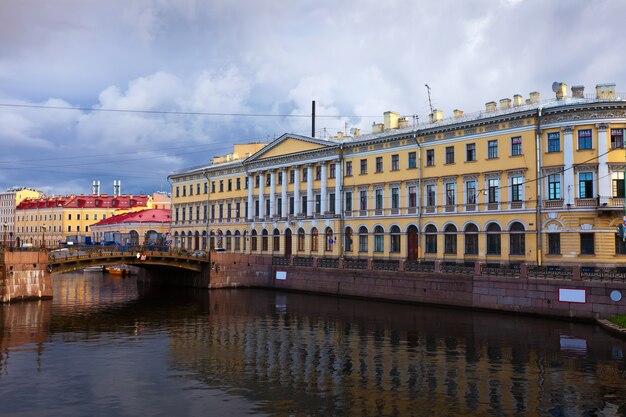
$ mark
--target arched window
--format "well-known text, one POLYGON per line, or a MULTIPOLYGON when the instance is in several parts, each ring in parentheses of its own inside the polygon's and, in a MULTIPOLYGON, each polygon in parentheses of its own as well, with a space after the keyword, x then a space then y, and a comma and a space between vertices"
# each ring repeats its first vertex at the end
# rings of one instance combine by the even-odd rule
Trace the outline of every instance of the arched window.
POLYGON ((273 234, 273 251, 280 251, 280 233, 278 229, 274 229, 273 234))
POLYGON ((428 225, 425 230, 425 238, 426 242, 425 253, 437 253, 437 228, 433 225, 428 225))
POLYGON ((344 250, 347 252, 352 252, 353 248, 353 232, 351 228, 350 227, 346 227, 344 237, 345 235, 344 250))
POLYGON ((240 251, 241 247, 240 242, 240 233, 237 229, 234 233, 234 250, 236 251, 240 251))
POLYGON ((313 228, 311 231, 311 251, 315 251, 314 252, 318 251, 318 232, 317 228, 313 228))
POLYGON ((190 252, 192 249, 192 244, 194 239, 193 238, 193 233, 190 231, 188 231, 187 248, 190 252))
POLYGON ((251 251, 257 251, 257 232, 256 230, 252 230, 250 240, 251 238, 251 251))
POLYGON ((358 231, 359 237, 359 252, 362 253, 367 253, 368 251, 368 230, 365 226, 361 226, 358 231))
POLYGON ((510 241, 510 255, 525 255, 525 229, 523 225, 519 222, 514 222, 510 227, 509 231, 510 233, 509 237, 510 241))
POLYGON ((379 225, 374 228, 374 252, 384 252, 384 231, 383 227, 379 225))
POLYGON ((457 254, 457 229, 455 225, 450 224, 445 227, 444 232, 444 254, 457 254))
POLYGON ((174 234, 174 247, 178 247, 179 245, 179 234, 177 230, 174 234))
POLYGON ((206 230, 202 232, 202 246, 203 250, 207 251, 207 234, 206 230))
POLYGON ((501 229, 499 225, 495 223, 490 223, 486 229, 487 233, 487 255, 501 255, 501 229))
POLYGON ((227 230, 226 233, 226 243, 225 247, 226 251, 230 252, 232 249, 232 236, 230 230, 227 230))
POLYGON ((264 251, 268 251, 269 240, 268 231, 265 229, 263 229, 262 232, 262 246, 261 250, 264 251))
POLYGON ((298 235, 297 240, 297 249, 299 252, 303 252, 305 249, 305 233, 303 229, 301 228, 299 228, 297 235, 298 235))
POLYGON ((465 228, 465 246, 465 255, 478 255, 478 227, 474 224, 468 224, 465 228))
POLYGON ((334 239, 333 238, 333 232, 331 228, 327 227, 325 231, 325 251, 328 252, 332 252, 333 248, 334 239))
POLYGON ((211 231, 210 234, 210 249, 214 249, 215 247, 215 235, 214 231, 211 231))
POLYGON ((401 249, 401 232, 400 228, 396 225, 395 225, 390 228, 390 252, 395 253, 399 253, 401 249))
POLYGON ((185 248, 186 242, 186 234, 183 230, 181 233, 180 242, 180 248, 183 249, 185 248))

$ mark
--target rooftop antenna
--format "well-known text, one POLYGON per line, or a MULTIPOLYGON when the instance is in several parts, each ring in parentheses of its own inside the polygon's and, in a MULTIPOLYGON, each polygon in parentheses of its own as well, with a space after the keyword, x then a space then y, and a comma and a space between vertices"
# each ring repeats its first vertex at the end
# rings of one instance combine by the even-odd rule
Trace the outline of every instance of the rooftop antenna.
POLYGON ((425 84, 425 86, 427 89, 429 105, 430 109, 430 113, 433 114, 433 108, 431 100, 431 96, 430 92, 431 90, 428 84, 425 84))

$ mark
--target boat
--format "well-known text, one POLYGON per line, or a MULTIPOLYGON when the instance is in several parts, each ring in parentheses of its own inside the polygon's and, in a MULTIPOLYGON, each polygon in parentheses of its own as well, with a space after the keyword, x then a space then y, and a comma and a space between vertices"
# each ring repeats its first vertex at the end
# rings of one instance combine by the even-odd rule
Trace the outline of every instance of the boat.
POLYGON ((83 271, 86 272, 102 272, 104 271, 104 267, 102 266, 92 266, 84 268, 83 267, 83 271))
POLYGON ((122 267, 118 266, 113 266, 115 267, 108 267, 104 270, 110 274, 108 275, 117 276, 126 276, 130 275, 130 270, 127 268, 122 267))

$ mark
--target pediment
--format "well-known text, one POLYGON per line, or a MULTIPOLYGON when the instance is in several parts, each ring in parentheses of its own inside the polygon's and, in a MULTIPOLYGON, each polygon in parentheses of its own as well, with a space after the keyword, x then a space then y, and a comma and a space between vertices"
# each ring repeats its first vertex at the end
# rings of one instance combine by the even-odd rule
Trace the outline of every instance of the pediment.
POLYGON ((297 135, 289 134, 285 134, 269 144, 259 151, 248 158, 245 162, 257 161, 265 159, 274 158, 287 155, 300 153, 317 150, 333 146, 334 144, 323 140, 297 135))

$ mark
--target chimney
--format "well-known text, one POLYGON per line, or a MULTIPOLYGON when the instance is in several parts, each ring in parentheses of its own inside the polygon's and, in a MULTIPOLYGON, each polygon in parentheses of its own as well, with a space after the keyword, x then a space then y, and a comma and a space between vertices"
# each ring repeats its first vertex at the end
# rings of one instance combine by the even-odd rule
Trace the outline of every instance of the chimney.
POLYGON ((92 195, 97 195, 97 187, 95 179, 92 183, 92 195))
POLYGON ((538 104, 540 101, 540 93, 538 92, 531 92, 530 95, 530 104, 538 104))
POLYGON ((523 100, 521 95, 517 94, 516 93, 513 97, 513 107, 518 107, 522 105, 523 104, 523 100))
POLYGON ((435 110, 434 108, 433 113, 429 114, 429 122, 431 123, 435 123, 441 121, 443 118, 443 114, 442 110, 436 109, 435 110))
POLYGON ((567 98, 567 84, 563 83, 557 83, 555 90, 557 100, 563 100, 567 98))
POLYGON ((584 98, 584 86, 581 85, 571 86, 572 96, 574 98, 584 98))
POLYGON ((360 128, 354 128, 353 131, 353 136, 356 137, 360 136, 360 128))
POLYGON ((384 113, 384 130, 398 129, 398 117, 399 117, 398 113, 388 111, 384 113))
POLYGON ((497 107, 497 103, 493 101, 489 102, 488 101, 485 105, 485 108, 486 112, 492 112, 496 111, 497 107))
POLYGON ((114 180, 114 192, 113 194, 115 197, 120 196, 121 188, 121 180, 114 180))
POLYGON ((596 84, 596 99, 609 100, 613 100, 616 98, 615 87, 615 83, 609 83, 605 84, 596 84))
POLYGON ((382 133, 384 129, 384 124, 382 123, 373 123, 372 128, 372 133, 374 134, 378 133, 382 133))
POLYGON ((507 98, 505 98, 500 100, 500 109, 503 110, 507 110, 511 108, 511 99, 507 98))
POLYGON ((456 119, 461 118, 464 114, 464 112, 462 110, 456 109, 454 111, 453 109, 454 118, 456 119))
POLYGON ((407 118, 406 117, 402 117, 398 119, 398 127, 399 129, 406 128, 408 127, 408 123, 409 123, 407 118))

